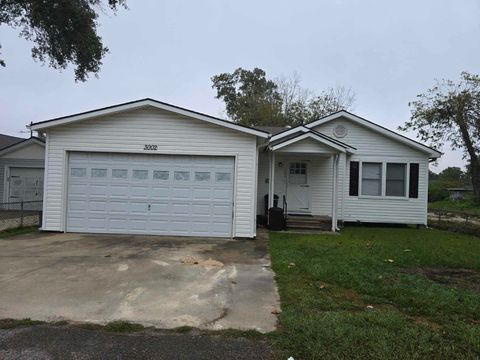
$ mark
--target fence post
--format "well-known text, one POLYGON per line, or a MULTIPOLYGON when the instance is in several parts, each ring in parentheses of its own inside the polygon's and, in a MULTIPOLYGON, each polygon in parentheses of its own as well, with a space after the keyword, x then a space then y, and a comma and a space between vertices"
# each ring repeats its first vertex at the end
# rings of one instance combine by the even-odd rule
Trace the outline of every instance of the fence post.
POLYGON ((22 199, 20 206, 21 206, 21 221, 20 226, 23 227, 24 221, 24 203, 22 199))

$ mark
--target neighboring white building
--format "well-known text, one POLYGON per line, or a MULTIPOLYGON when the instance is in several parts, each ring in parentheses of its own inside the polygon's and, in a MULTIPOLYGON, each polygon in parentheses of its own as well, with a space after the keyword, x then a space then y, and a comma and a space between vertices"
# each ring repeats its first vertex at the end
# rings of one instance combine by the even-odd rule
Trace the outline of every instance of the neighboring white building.
MULTIPOLYGON (((45 146, 43 139, 34 137, 27 139, 8 137, 10 141, 7 146, 0 148, 0 202, 7 203, 31 202, 25 205, 25 209, 38 209, 43 197, 43 182, 44 176, 45 146)), ((16 208, 20 207, 16 204, 10 206, 6 205, 0 209, 16 208)), ((0 135, 0 140, 4 139, 5 135, 0 135)), ((0 141, 0 145, 6 142, 0 141)))
POLYGON ((345 111, 336 113, 309 124, 277 133, 247 127, 150 99, 145 99, 101 109, 32 124, 30 128, 46 135, 46 143, 43 230, 75 232, 126 233, 201 236, 254 237, 256 232, 256 215, 264 212, 264 195, 276 193, 287 204, 288 214, 317 215, 331 218, 331 227, 335 230, 339 221, 402 223, 427 225, 428 162, 442 155, 435 150, 345 111))

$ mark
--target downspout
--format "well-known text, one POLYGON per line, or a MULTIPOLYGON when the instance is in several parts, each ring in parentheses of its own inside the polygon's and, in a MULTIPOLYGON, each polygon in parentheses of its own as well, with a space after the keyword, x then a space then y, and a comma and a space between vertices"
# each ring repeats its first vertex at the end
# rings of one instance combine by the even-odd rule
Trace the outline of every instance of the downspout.
POLYGON ((337 195, 338 197, 337 191, 338 193, 337 189, 338 173, 337 175, 338 167, 338 163, 339 155, 335 154, 333 159, 333 163, 332 190, 332 232, 334 232, 339 231, 337 219, 337 195))

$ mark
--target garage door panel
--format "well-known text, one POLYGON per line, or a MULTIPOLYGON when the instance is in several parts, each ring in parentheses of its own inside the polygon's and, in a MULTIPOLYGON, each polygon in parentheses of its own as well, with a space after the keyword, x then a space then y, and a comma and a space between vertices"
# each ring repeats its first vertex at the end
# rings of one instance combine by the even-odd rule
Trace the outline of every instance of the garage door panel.
POLYGON ((129 189, 131 197, 137 197, 148 198, 149 196, 149 188, 146 186, 133 186, 129 189))
POLYGON ((89 211, 94 212, 98 212, 104 213, 106 212, 108 207, 108 203, 104 200, 91 200, 90 202, 89 200, 88 207, 89 211))
POLYGON ((114 197, 128 197, 130 192, 129 190, 130 190, 129 186, 123 185, 111 185, 109 190, 110 195, 114 197))
POLYGON ((218 200, 226 200, 231 199, 231 190, 229 189, 214 189, 213 192, 213 199, 218 200))
POLYGON ((150 213, 153 215, 160 215, 167 216, 169 215, 170 203, 168 202, 162 203, 156 202, 152 202, 150 210, 150 213))
POLYGON ((67 230, 71 231, 179 235, 231 236, 232 230, 233 183, 234 158, 228 157, 119 154, 71 153, 69 159, 67 230))
POLYGON ((93 195, 104 196, 109 193, 109 187, 108 189, 107 185, 99 184, 90 184, 87 188, 87 192, 89 195, 93 195))
POLYGON ((171 191, 169 187, 167 186, 161 188, 156 186, 152 188, 151 187, 150 196, 151 198, 156 199, 154 198, 161 199, 168 199, 170 196, 171 191))
POLYGON ((208 216, 212 215, 211 206, 212 208, 211 204, 193 204, 192 207, 191 214, 192 216, 199 215, 208 215, 208 216))
POLYGON ((195 200, 210 200, 212 197, 212 193, 213 193, 211 188, 196 188, 192 190, 192 198, 195 200))

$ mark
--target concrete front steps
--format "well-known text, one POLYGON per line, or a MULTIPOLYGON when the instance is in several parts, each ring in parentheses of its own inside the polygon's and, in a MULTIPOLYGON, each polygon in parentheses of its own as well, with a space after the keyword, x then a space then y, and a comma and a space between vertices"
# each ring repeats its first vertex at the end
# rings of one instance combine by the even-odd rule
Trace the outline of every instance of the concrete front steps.
POLYGON ((292 215, 288 214, 286 222, 286 226, 287 230, 313 231, 331 231, 332 225, 330 217, 326 216, 297 215, 292 215))

